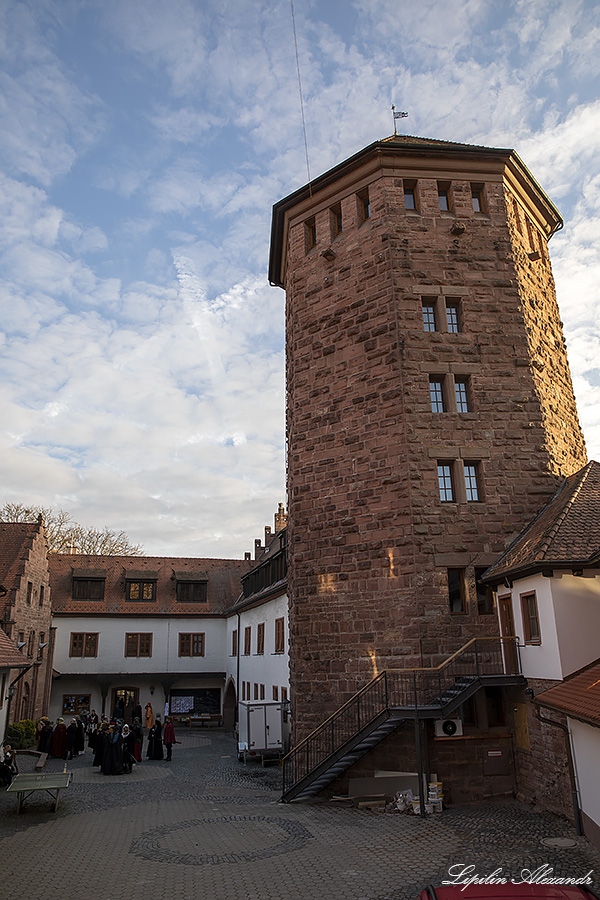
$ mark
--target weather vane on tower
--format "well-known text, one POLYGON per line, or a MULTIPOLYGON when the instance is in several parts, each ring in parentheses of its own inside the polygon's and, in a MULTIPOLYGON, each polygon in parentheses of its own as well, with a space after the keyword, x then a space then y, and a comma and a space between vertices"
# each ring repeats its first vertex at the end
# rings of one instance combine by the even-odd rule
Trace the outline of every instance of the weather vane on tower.
POLYGON ((398 111, 397 113, 393 104, 391 107, 393 113, 394 127, 394 135, 398 135, 396 123, 397 119, 408 117, 408 112, 398 111))

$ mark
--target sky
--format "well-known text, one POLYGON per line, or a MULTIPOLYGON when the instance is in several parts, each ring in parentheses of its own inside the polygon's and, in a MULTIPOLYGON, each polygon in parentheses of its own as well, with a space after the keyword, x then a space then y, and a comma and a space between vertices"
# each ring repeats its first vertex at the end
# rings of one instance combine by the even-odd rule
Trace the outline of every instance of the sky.
POLYGON ((565 226, 551 241, 550 250, 578 405, 590 458, 600 459, 600 99, 600 3, 589 0, 293 0, 259 0, 0 0, 0 500, 66 509, 83 525, 123 530, 150 555, 238 557, 251 548, 285 496, 284 292, 268 284, 267 272, 272 204, 365 146, 394 132, 391 105, 410 114, 398 124, 404 134, 515 149, 564 216, 565 226), (293 29, 295 21, 309 162, 307 171, 293 29))

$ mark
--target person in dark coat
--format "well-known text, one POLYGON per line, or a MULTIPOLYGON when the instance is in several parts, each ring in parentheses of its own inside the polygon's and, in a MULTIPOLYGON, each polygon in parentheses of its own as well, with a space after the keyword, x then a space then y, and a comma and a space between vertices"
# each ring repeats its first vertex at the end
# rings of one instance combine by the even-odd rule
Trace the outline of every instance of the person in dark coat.
POLYGON ((76 716, 77 735, 75 745, 75 755, 85 752, 85 731, 83 722, 80 716, 76 716))
POLYGON ((172 750, 173 744, 177 743, 174 730, 174 726, 171 718, 167 717, 165 721, 164 736, 163 740, 167 750, 166 761, 171 761, 172 757, 172 750))
POLYGON ((134 761, 135 735, 130 731, 129 726, 125 724, 122 730, 123 762, 123 769, 125 773, 131 773, 134 761))
POLYGON ((102 762, 101 770, 104 775, 119 775, 123 774, 123 739, 121 734, 116 726, 111 734, 109 734, 108 740, 105 746, 105 751, 102 762))
POLYGON ((162 730, 162 726, 159 715, 157 716, 156 721, 149 733, 148 738, 147 758, 155 760, 163 760, 162 730))
POLYGON ((92 766, 97 767, 101 766, 106 751, 106 747, 109 737, 109 727, 107 723, 103 723, 99 730, 96 732, 94 757, 92 766))
POLYGON ((134 723, 135 719, 139 719, 141 723, 142 715, 142 708, 140 704, 138 703, 135 707, 133 711, 134 723))
POLYGON ((51 756, 59 758, 66 759, 67 753, 67 729, 64 723, 64 719, 61 716, 58 720, 53 732, 51 748, 51 756))
POLYGON ((37 748, 40 753, 51 753, 51 748, 53 731, 52 724, 48 718, 44 716, 38 724, 37 737, 37 748))
POLYGON ((75 753, 78 736, 78 732, 76 720, 72 719, 66 730, 66 759, 73 759, 74 753, 75 753))
POLYGON ((135 739, 134 748, 134 758, 137 763, 142 762, 143 729, 139 717, 134 720, 132 731, 135 739))

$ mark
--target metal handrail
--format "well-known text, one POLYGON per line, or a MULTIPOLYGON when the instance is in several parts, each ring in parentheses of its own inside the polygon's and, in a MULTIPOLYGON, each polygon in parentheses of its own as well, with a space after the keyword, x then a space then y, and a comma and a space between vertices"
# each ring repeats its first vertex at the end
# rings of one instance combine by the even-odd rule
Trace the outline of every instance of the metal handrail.
POLYGON ((412 708, 416 713, 420 707, 442 707, 445 693, 462 677, 478 678, 482 674, 518 674, 519 666, 517 637, 510 637, 473 638, 439 665, 434 667, 407 668, 400 670, 385 669, 356 693, 288 753, 283 759, 284 787, 285 793, 286 770, 295 770, 290 786, 306 776, 339 750, 372 721, 390 708, 412 708), (498 645, 485 652, 492 641, 498 645), (505 650, 507 646, 514 650, 505 650))

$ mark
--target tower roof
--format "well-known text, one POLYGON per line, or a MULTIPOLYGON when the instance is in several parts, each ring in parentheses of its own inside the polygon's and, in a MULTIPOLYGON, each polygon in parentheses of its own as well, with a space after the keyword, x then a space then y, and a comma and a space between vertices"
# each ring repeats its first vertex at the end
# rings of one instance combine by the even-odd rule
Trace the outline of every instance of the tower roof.
POLYGON ((563 222, 559 212, 514 150, 505 148, 494 148, 407 135, 396 134, 374 142, 273 205, 269 269, 269 282, 274 285, 284 287, 286 234, 291 211, 297 207, 304 207, 320 194, 345 177, 350 177, 359 170, 378 169, 386 158, 392 158, 396 167, 401 159, 412 167, 418 166, 419 160, 431 166, 431 160, 450 161, 473 164, 478 178, 483 178, 487 170, 493 174, 508 173, 510 179, 528 199, 531 206, 540 210, 542 219, 547 223, 546 231, 548 238, 563 226, 563 222))

